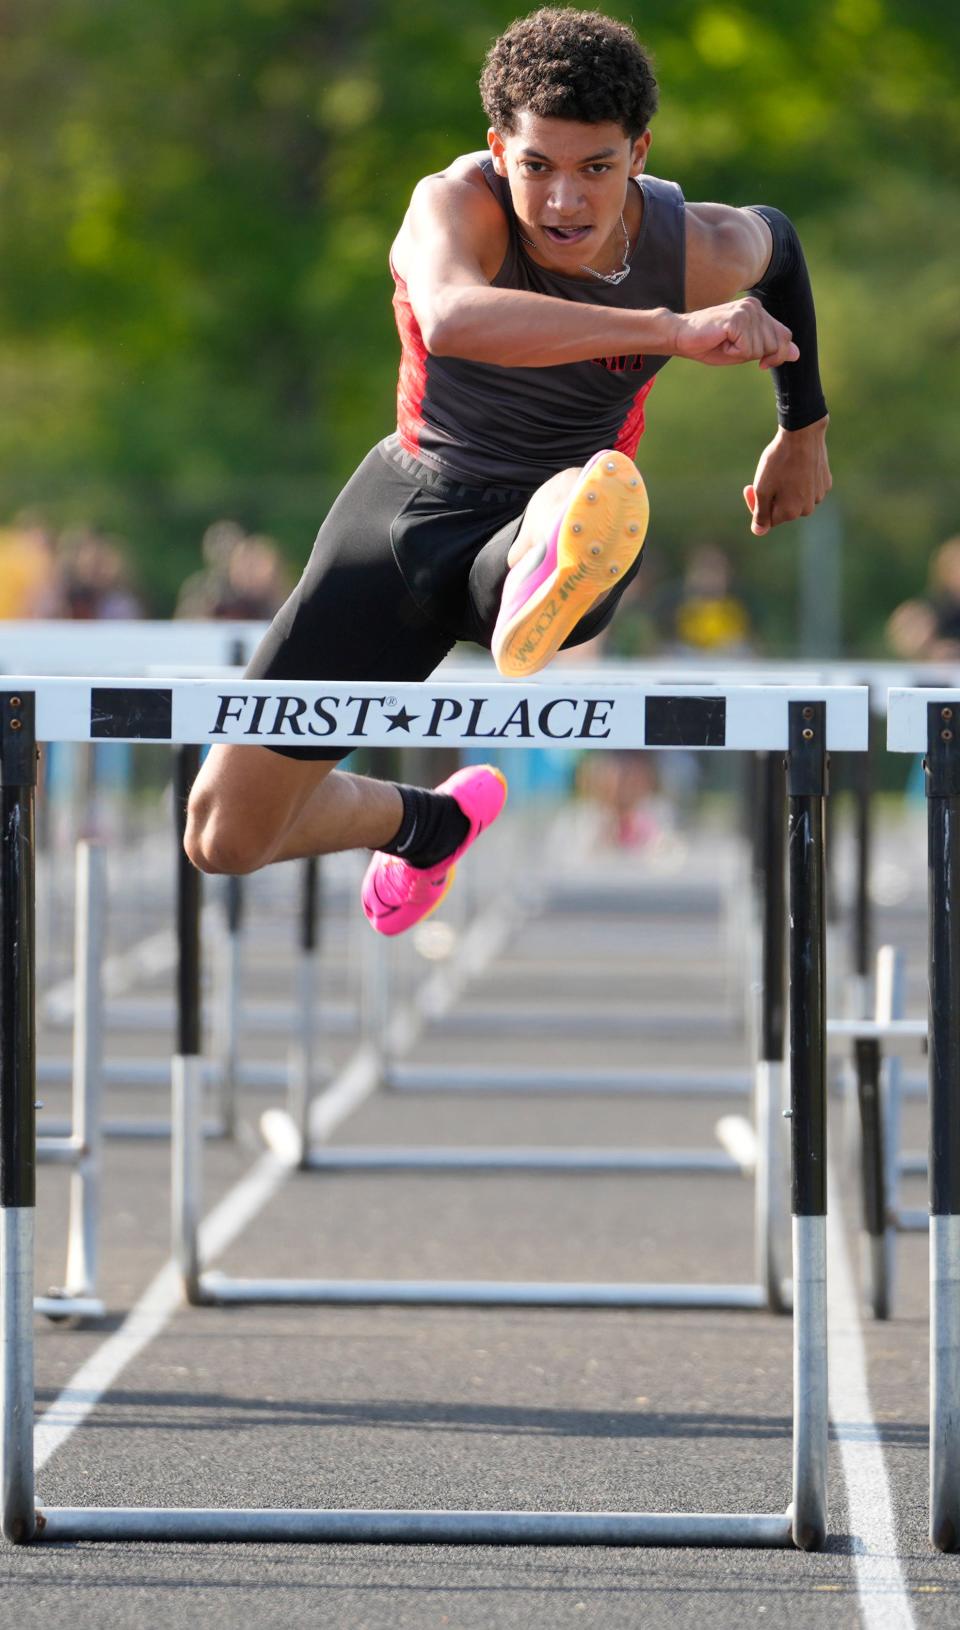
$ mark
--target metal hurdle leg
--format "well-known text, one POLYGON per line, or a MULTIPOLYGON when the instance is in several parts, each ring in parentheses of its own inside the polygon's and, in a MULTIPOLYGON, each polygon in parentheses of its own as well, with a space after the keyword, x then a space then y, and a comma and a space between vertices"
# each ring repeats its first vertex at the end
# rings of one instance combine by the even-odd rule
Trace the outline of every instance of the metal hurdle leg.
POLYGON ((828 1417, 826 1261, 826 914, 824 848, 824 815, 827 780, 825 703, 790 703, 790 750, 787 770, 789 879, 790 1056, 794 1286, 794 1374, 793 1541, 802 1549, 818 1548, 825 1536, 828 1417))
POLYGON ((960 767, 955 708, 934 702, 927 705, 928 746, 925 764, 928 807, 929 902, 930 1271, 930 1539, 939 1550, 950 1551, 960 1548, 960 1003, 956 1000, 960 981, 960 767))
MULTIPOLYGON (((853 910, 851 916, 850 971, 847 978, 842 1012, 849 1018, 866 1019, 875 1004, 871 1000, 871 962, 872 916, 869 888, 872 826, 871 817, 872 769, 869 745, 866 753, 853 756, 851 767, 855 865, 853 910)), ((851 1056, 842 1067, 844 1148, 852 1180, 862 1181, 865 1160, 874 1158, 864 1148, 864 1105, 875 1091, 879 1095, 879 1061, 869 1046, 862 1050, 855 1039, 851 1056)), ((871 714, 870 742, 873 733, 871 714)))
POLYGON ((316 1001, 320 975, 319 931, 319 863, 315 856, 302 861, 302 887, 300 925, 300 953, 297 977, 296 1033, 288 1057, 289 1084, 288 1089, 288 1112, 303 1159, 309 1146, 309 1116, 316 1085, 316 1001))
POLYGON ((860 1038, 855 1043, 857 1093, 860 1115, 860 1161, 863 1228, 867 1243, 869 1270, 869 1296, 874 1316, 881 1320, 889 1318, 889 1278, 887 1259, 887 1209, 885 1145, 881 1098, 881 1050, 877 1038, 860 1038))
MULTIPOLYGON (((925 1232, 928 1227, 928 1215, 900 1210, 898 1198, 900 1170, 900 1079, 903 1061, 897 1055, 883 1057, 881 1036, 857 1039, 855 1047, 861 1122, 861 1168, 863 1224, 866 1249, 866 1279, 870 1307, 877 1320, 891 1317, 897 1230, 911 1230, 917 1220, 925 1232)), ((882 947, 877 955, 875 1020, 879 1030, 903 1016, 905 975, 903 955, 892 946, 882 947)))
POLYGON ((757 873, 762 915, 761 1002, 754 1107, 757 1147, 755 1183, 755 1240, 758 1281, 764 1288, 771 1311, 784 1312, 789 1305, 778 1260, 779 1226, 783 1212, 781 1152, 784 1105, 785 957, 785 834, 784 781, 781 755, 770 753, 761 756, 758 792, 762 814, 757 853, 757 873))
POLYGON ((77 878, 75 944, 76 997, 73 1046, 72 1135, 81 1150, 71 1176, 66 1281, 62 1292, 51 1293, 52 1309, 43 1301, 40 1310, 55 1318, 67 1313, 102 1318, 107 1309, 96 1295, 103 1142, 102 1109, 102 990, 100 978, 106 927, 106 853, 101 845, 81 841, 77 850, 77 878))
POLYGON ((854 808, 855 880, 851 954, 852 972, 850 976, 847 1009, 852 1016, 863 1016, 870 1011, 870 988, 873 930, 870 891, 870 871, 872 855, 872 795, 873 785, 871 745, 865 753, 853 755, 851 767, 854 808))
POLYGON ((2 1536, 17 1543, 29 1540, 35 1532, 33 1457, 33 1301, 35 1186, 35 1031, 34 1018, 35 926, 34 815, 36 768, 33 695, 0 693, 0 976, 0 1222, 0 1273, 2 1277, 2 1404, 0 1422, 2 1441, 2 1536))
POLYGON ((389 963, 390 948, 381 937, 367 931, 360 940, 360 1029, 363 1042, 380 1061, 381 1076, 385 1083, 389 1080, 391 1060, 390 1020, 392 1003, 391 974, 389 963))
MULTIPOLYGON (((881 1104, 884 1127, 884 1144, 886 1167, 887 1220, 889 1233, 929 1232, 929 1209, 903 1206, 900 1202, 900 1180, 907 1176, 928 1177, 928 1151, 903 1150, 901 1138, 902 1103, 904 1092, 902 1057, 897 1053, 891 1053, 884 1058, 881 1080, 881 1104)), ((878 1025, 894 1034, 902 1022, 906 1000, 906 971, 904 953, 891 946, 881 947, 877 957, 877 994, 876 1017, 878 1025)), ((892 1255, 889 1271, 892 1276, 892 1255)))
POLYGON ((177 1051, 172 1060, 172 1234, 174 1255, 179 1264, 187 1300, 193 1303, 200 1301, 199 1226, 202 1204, 203 1082, 201 1051, 200 923, 201 873, 188 861, 183 847, 187 801, 200 764, 199 747, 183 746, 176 751, 174 785, 175 827, 177 838, 177 922, 179 955, 177 989, 178 1022, 177 1051))
POLYGON ((213 1052, 219 1068, 218 1096, 219 1118, 224 1138, 233 1138, 236 1134, 242 965, 241 958, 243 911, 243 884, 240 876, 227 876, 224 880, 225 931, 219 949, 220 992, 217 1007, 217 1032, 213 1052))
POLYGON ((75 999, 73 1056, 70 1062, 71 1116, 66 1125, 37 1139, 36 1164, 54 1164, 71 1170, 66 1284, 34 1299, 34 1310, 56 1321, 72 1318, 103 1318, 107 1308, 95 1293, 100 1199, 103 1127, 101 1111, 102 1061, 102 995, 101 974, 105 917, 105 857, 102 848, 82 840, 76 845, 76 892, 74 982, 75 999))

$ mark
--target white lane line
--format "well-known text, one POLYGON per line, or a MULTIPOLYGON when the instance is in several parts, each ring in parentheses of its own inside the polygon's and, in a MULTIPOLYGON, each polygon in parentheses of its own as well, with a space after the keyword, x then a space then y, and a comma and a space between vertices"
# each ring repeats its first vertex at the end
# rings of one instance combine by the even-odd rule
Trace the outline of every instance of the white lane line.
MULTIPOLYGON (((105 1341, 78 1370, 37 1422, 34 1434, 35 1471, 39 1471, 89 1415, 126 1366, 156 1338, 183 1303, 181 1278, 175 1264, 169 1261, 148 1286, 118 1330, 105 1341)), ((206 1266, 222 1253, 270 1200, 290 1174, 291 1165, 268 1150, 218 1204, 200 1226, 200 1259, 206 1266)), ((380 1076, 379 1062, 368 1046, 361 1046, 311 1107, 311 1138, 324 1140, 374 1091, 380 1076)), ((501 946, 505 920, 513 920, 499 901, 481 915, 463 938, 470 975, 479 971, 501 946)), ((427 1016, 420 1006, 411 1022, 401 1010, 394 1024, 405 1031, 404 1040, 410 1046, 427 1016)), ((454 993, 461 987, 459 956, 446 978, 451 979, 454 993)), ((285 1112, 277 1111, 272 1113, 282 1120, 285 1112)))
MULTIPOLYGON (((39 1471, 82 1423, 117 1379, 122 1370, 156 1338, 183 1304, 182 1280, 174 1262, 168 1262, 141 1296, 121 1326, 83 1364, 38 1421, 34 1435, 35 1471, 39 1471)), ((204 1262, 223 1251, 273 1196, 291 1172, 268 1153, 260 1158, 240 1182, 223 1198, 200 1227, 201 1257, 204 1262)))
POLYGON ((839 1194, 832 1173, 829 1185, 828 1230, 828 1300, 830 1356, 830 1411, 840 1452, 847 1493, 851 1533, 858 1545, 853 1557, 864 1630, 917 1630, 897 1549, 895 1522, 881 1443, 872 1415, 860 1321, 859 1298, 846 1247, 839 1194))

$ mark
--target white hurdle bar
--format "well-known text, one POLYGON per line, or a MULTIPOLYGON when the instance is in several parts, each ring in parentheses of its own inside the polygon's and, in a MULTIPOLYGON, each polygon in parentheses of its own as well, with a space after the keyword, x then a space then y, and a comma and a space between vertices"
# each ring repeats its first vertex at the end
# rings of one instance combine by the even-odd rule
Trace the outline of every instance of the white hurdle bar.
MULTIPOLYGON (((824 798, 828 750, 862 751, 866 744, 866 694, 862 691, 718 690, 680 694, 643 686, 534 694, 511 686, 471 687, 451 696, 452 687, 242 686, 176 682, 163 686, 39 680, 9 681, 0 692, 0 901, 0 1273, 2 1277, 2 1532, 11 1541, 136 1537, 147 1540, 292 1539, 482 1543, 713 1544, 818 1547, 825 1537, 827 1424, 824 798), (419 740, 463 744, 464 737, 564 741, 569 745, 734 748, 787 752, 790 885, 789 951, 794 1320, 793 1496, 788 1512, 772 1514, 318 1511, 308 1512, 50 1508, 37 1512, 34 1499, 32 1300, 35 1170, 34 856, 33 826, 37 739, 163 740, 195 745, 213 740, 290 740, 289 725, 305 720, 340 745, 385 744, 393 729, 420 725, 419 740)), ((200 1154, 198 1036, 188 1000, 183 1002, 174 1083, 180 1102, 179 1210, 191 1221, 197 1216, 200 1154)), ((196 955, 185 956, 180 983, 198 985, 196 955)), ((184 1279, 202 1284, 196 1261, 184 1260, 184 1279)), ((181 796, 192 764, 181 756, 181 796)))

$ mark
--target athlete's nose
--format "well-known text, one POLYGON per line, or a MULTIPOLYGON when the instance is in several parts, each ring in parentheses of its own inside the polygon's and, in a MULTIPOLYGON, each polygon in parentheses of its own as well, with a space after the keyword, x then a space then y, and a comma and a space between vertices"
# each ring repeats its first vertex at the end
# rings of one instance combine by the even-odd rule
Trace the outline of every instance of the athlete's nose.
POLYGON ((557 224, 563 224, 563 218, 573 219, 583 208, 583 198, 576 181, 557 176, 554 180, 549 199, 550 207, 560 219, 557 224))

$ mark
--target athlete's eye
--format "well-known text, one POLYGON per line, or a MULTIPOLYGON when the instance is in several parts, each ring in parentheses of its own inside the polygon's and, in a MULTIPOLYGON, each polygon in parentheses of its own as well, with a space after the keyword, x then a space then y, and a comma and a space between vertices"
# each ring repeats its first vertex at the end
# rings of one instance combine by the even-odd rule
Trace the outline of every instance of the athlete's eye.
POLYGON ((525 160, 520 162, 524 169, 533 174, 540 174, 545 171, 546 165, 539 161, 525 160))
POLYGON ((604 174, 612 168, 611 164, 598 162, 587 167, 589 173, 594 174, 604 174))

